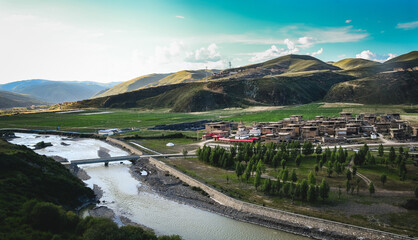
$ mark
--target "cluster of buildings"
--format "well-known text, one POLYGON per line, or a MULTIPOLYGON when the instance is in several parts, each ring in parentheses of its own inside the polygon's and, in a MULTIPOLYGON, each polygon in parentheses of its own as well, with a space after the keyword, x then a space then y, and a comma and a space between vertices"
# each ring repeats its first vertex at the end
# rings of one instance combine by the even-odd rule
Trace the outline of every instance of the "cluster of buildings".
POLYGON ((399 114, 387 114, 383 115, 369 114, 360 114, 355 117, 350 112, 341 112, 339 117, 330 117, 316 116, 314 120, 304 120, 302 115, 294 115, 277 122, 266 122, 254 123, 250 128, 243 124, 229 121, 206 123, 205 130, 207 134, 202 137, 204 139, 213 139, 226 142, 251 142, 260 140, 267 142, 286 142, 294 140, 298 140, 329 143, 335 143, 348 141, 353 138, 364 137, 377 138, 379 134, 387 135, 391 138, 400 140, 405 139, 416 138, 418 127, 411 127, 407 121, 401 120, 399 114))

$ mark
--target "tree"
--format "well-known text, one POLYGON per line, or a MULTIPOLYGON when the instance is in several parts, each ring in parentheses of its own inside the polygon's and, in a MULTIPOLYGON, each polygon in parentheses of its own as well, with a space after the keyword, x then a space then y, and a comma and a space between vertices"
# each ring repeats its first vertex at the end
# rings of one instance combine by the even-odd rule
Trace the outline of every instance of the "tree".
POLYGON ((349 180, 346 180, 346 189, 347 195, 350 190, 351 186, 351 185, 349 180))
POLYGON ((352 174, 350 170, 348 169, 347 168, 346 175, 347 179, 349 182, 352 178, 352 174))
POLYGON ((241 181, 241 177, 244 172, 244 165, 240 164, 242 163, 238 161, 236 165, 236 169, 235 170, 237 176, 241 181))
POLYGON ((281 162, 282 169, 284 169, 286 165, 286 160, 284 159, 282 159, 281 162))
POLYGON ((357 167, 355 166, 353 166, 352 171, 353 178, 355 176, 356 176, 357 171, 357 167))
POLYGON ((302 160, 300 155, 297 155, 295 161, 297 167, 299 167, 301 163, 301 159, 302 160))
POLYGON ((268 178, 264 180, 263 188, 264 192, 268 194, 270 193, 272 184, 270 179, 268 178))
POLYGON ((256 175, 254 179, 254 185, 256 189, 257 190, 261 183, 261 173, 258 169, 256 172, 256 175))
POLYGON ((315 172, 316 176, 319 170, 319 166, 317 165, 315 165, 315 172))
POLYGON ((309 186, 308 182, 305 178, 304 180, 302 180, 301 184, 300 188, 301 186, 301 192, 300 192, 302 200, 306 200, 307 198, 307 194, 309 186))
POLYGON ((288 180, 289 174, 287 166, 282 172, 282 176, 281 177, 283 181, 284 182, 286 182, 288 180))
POLYGON ((384 154, 384 149, 382 144, 380 144, 378 150, 378 154, 381 158, 384 154))
POLYGON ((384 174, 382 174, 380 178, 381 181, 383 186, 385 185, 383 184, 385 184, 387 180, 387 176, 384 174))
POLYGON ((332 177, 331 176, 333 172, 333 166, 330 160, 327 165, 327 171, 328 177, 332 177))
POLYGON ((284 196, 288 196, 290 188, 290 183, 286 183, 283 185, 282 192, 284 196))
POLYGON ((370 182, 369 187, 369 192, 370 194, 374 194, 375 193, 375 189, 373 183, 374 182, 370 182))
POLYGON ((308 181, 310 185, 314 185, 316 184, 316 180, 314 175, 311 170, 308 175, 308 181))
POLYGON ((322 153, 322 149, 320 144, 317 144, 315 151, 315 153, 319 155, 320 154, 322 153))
POLYGON ((390 163, 393 164, 396 158, 396 155, 394 147, 392 146, 390 149, 389 155, 388 158, 390 163))
POLYGON ((297 180, 297 178, 296 169, 293 169, 292 171, 291 178, 292 182, 296 182, 297 180))
POLYGON ((310 202, 315 202, 317 198, 316 187, 315 185, 309 185, 308 191, 307 194, 307 200, 310 202))
POLYGON ((302 152, 305 155, 310 155, 314 152, 313 145, 310 141, 306 141, 305 143, 304 141, 302 152))
POLYGON ((319 188, 319 193, 320 197, 324 200, 328 198, 329 196, 330 187, 327 182, 326 182, 323 178, 319 188))

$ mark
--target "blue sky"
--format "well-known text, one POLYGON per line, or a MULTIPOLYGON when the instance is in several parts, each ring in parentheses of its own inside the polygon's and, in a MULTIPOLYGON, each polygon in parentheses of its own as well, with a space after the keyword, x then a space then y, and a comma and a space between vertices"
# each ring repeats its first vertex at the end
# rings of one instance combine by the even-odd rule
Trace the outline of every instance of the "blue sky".
POLYGON ((144 1, 140 0, 100 1, 63 0, 59 1, 45 0, 41 1, 31 0, 0 0, 0 63, 2 67, 0 74, 0 83, 36 78, 56 80, 83 80, 104 82, 125 81, 138 76, 151 73, 173 72, 185 69, 226 68, 229 62, 235 67, 263 61, 289 54, 310 54, 324 61, 337 61, 341 59, 359 57, 380 61, 418 49, 418 1, 342 1, 338 0, 320 1, 244 1, 160 0, 144 1))

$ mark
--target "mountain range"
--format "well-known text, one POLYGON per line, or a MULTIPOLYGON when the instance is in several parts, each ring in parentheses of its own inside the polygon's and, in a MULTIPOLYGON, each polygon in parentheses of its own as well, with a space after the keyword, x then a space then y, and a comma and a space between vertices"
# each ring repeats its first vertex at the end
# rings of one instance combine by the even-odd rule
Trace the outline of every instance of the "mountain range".
POLYGON ((214 109, 230 107, 243 107, 255 105, 277 105, 300 104, 323 100, 333 102, 337 101, 376 104, 409 104, 418 102, 418 80, 417 76, 418 62, 418 51, 413 51, 382 63, 363 59, 346 59, 333 63, 326 63, 311 56, 303 55, 288 55, 264 62, 220 71, 211 70, 208 78, 204 70, 200 70, 198 77, 179 77, 194 71, 183 71, 171 74, 156 74, 140 77, 120 84, 108 90, 109 95, 96 95, 94 99, 90 99, 74 103, 71 107, 147 108, 169 108, 176 112, 183 112, 204 111, 214 109))
MULTIPOLYGON (((29 97, 43 103, 48 103, 53 104, 57 103, 77 101, 90 98, 100 91, 107 89, 117 84, 118 83, 106 83, 75 81, 55 81, 39 79, 28 80, 18 81, 0 85, 0 90, 16 93, 25 94, 29 97)), ((7 98, 10 98, 10 104, 15 100, 12 94, 8 93, 7 98)), ((6 92, 1 92, 0 97, 6 98, 6 92)))

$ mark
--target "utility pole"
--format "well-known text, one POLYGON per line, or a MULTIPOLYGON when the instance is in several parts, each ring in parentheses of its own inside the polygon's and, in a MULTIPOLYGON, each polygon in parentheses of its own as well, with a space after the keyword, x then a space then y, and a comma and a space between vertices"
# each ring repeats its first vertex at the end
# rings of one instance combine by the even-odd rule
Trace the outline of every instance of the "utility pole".
POLYGON ((206 82, 208 82, 208 78, 207 69, 207 65, 206 67, 205 73, 206 75, 206 82))

